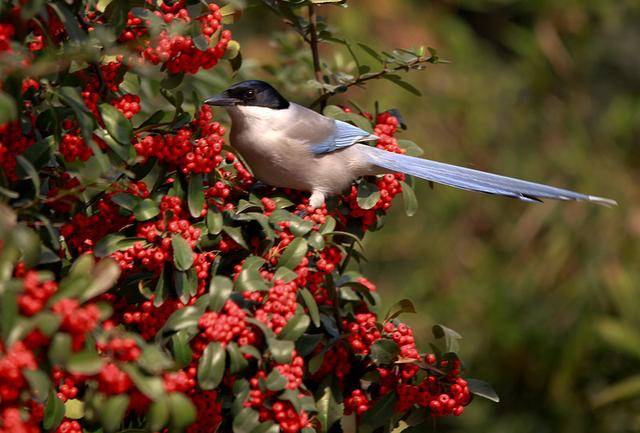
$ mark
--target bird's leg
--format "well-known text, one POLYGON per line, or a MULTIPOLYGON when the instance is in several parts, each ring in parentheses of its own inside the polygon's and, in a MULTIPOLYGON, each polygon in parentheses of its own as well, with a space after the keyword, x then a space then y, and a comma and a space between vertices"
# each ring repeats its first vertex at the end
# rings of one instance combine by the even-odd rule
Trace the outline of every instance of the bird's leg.
POLYGON ((322 191, 313 190, 309 200, 309 205, 310 205, 312 209, 316 209, 322 206, 325 202, 325 195, 322 191))

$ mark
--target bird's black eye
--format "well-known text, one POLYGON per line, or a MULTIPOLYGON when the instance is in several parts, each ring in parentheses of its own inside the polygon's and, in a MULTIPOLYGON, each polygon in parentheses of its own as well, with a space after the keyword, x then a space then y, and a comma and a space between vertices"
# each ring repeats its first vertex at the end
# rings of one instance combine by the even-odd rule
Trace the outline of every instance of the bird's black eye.
POLYGON ((248 90, 244 93, 244 97, 247 98, 251 98, 255 97, 256 92, 253 90, 248 90))

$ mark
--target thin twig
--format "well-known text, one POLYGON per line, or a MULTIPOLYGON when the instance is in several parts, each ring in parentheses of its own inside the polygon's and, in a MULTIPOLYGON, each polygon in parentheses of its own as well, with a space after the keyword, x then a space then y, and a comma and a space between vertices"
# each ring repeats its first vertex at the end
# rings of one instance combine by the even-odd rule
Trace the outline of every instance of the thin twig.
POLYGON ((432 57, 417 57, 416 59, 412 60, 406 64, 390 68, 386 66, 378 72, 363 74, 354 80, 339 87, 340 90, 332 90, 325 93, 312 102, 311 107, 325 104, 329 98, 339 93, 344 93, 349 88, 355 86, 359 86, 368 81, 381 78, 385 75, 403 70, 408 71, 415 67, 425 63, 432 63, 433 61, 432 57))
MULTIPOLYGON (((323 76, 320 61, 318 48, 317 25, 317 17, 315 11, 315 7, 312 3, 308 5, 309 23, 309 42, 312 53, 313 63, 315 78, 319 83, 323 83, 323 76)), ((324 96, 325 89, 321 87, 321 92, 324 96)))
POLYGON ((339 274, 342 275, 345 271, 349 263, 352 256, 355 245, 355 241, 352 241, 348 248, 346 257, 345 258, 340 266, 339 270, 339 274))

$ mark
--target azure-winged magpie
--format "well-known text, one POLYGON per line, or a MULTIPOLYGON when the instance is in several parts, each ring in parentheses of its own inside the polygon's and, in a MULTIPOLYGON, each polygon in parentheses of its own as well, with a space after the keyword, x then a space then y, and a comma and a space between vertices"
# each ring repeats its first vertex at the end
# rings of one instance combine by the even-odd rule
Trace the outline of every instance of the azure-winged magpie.
POLYGON ((531 202, 537 202, 545 198, 563 200, 583 200, 605 205, 616 205, 614 200, 579 193, 568 190, 443 163, 389 152, 369 145, 379 138, 351 124, 326 117, 300 105, 290 102, 269 84, 263 81, 251 80, 237 83, 218 95, 206 99, 205 104, 226 107, 232 120, 231 143, 248 163, 257 179, 272 186, 292 188, 311 192, 310 205, 315 209, 324 203, 326 196, 344 192, 354 180, 362 176, 382 174, 390 172, 400 172, 430 181, 468 190, 512 197, 531 202))

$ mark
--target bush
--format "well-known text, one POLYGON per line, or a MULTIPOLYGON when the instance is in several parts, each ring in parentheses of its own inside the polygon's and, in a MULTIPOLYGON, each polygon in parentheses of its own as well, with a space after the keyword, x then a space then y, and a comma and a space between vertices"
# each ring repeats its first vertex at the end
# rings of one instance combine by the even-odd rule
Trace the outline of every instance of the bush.
MULTIPOLYGON (((341 418, 354 413, 362 431, 388 431, 399 424, 420 425, 440 416, 461 415, 473 392, 496 399, 485 383, 461 379, 461 363, 455 353, 459 335, 442 325, 433 329, 439 344, 428 353, 419 353, 410 328, 396 319, 401 312, 415 312, 409 300, 401 300, 382 318, 375 286, 348 265, 363 258, 360 242, 365 232, 382 227, 382 218, 398 194, 403 193, 409 214, 415 210, 415 198, 401 173, 360 180, 349 192, 316 211, 309 207, 307 194, 257 184, 246 166, 225 143, 225 127, 215 119, 210 108, 199 104, 217 76, 206 72, 226 58, 234 71, 240 66, 239 45, 223 27, 224 16, 237 16, 230 4, 221 9, 216 3, 109 1, 75 3, 31 1, 3 5, 0 23, 2 80, 0 142, 1 187, 0 246, 1 343, 0 348, 0 432, 161 431, 264 433, 268 432, 339 431, 341 418)), ((380 54, 362 46, 373 57, 389 56, 378 73, 359 69, 356 76, 323 73, 313 50, 320 105, 347 88, 380 77, 413 91, 395 72, 436 62, 435 51, 425 57, 424 50, 380 54)), ((353 122, 381 136, 378 146, 394 152, 416 151, 414 144, 395 140, 401 120, 396 111, 374 112, 328 106, 324 113, 353 122)), ((337 40, 316 20, 313 2, 308 23, 289 4, 266 1, 315 47, 318 37, 337 40)))

